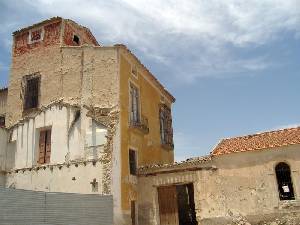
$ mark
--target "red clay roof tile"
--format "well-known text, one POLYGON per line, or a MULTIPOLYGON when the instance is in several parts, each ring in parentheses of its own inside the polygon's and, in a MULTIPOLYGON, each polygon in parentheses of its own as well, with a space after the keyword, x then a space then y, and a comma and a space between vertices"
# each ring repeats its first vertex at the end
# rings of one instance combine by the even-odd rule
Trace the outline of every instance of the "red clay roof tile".
POLYGON ((265 132, 251 135, 244 136, 225 139, 221 140, 221 141, 214 149, 211 154, 214 155, 220 155, 238 152, 252 151, 270 148, 280 147, 289 145, 300 144, 300 126, 295 128, 289 128, 280 130, 272 131, 265 132))

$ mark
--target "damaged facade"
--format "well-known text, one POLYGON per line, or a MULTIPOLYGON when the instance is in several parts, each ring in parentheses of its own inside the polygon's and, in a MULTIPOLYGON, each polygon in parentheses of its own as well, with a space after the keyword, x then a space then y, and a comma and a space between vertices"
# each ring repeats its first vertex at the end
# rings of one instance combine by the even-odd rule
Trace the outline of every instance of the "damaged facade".
POLYGON ((165 225, 169 224, 176 225, 227 225, 231 224, 244 225, 277 225, 281 224, 292 225, 300 224, 300 127, 299 127, 222 140, 208 157, 194 158, 180 163, 148 166, 142 167, 139 171, 140 175, 138 185, 139 223, 145 225, 165 225))
POLYGON ((115 225, 160 225, 273 224, 299 224, 300 202, 300 127, 222 140, 209 156, 190 159, 180 163, 174 163, 174 151, 171 109, 175 99, 124 45, 101 46, 87 28, 81 26, 70 20, 56 17, 14 32, 13 36, 12 61, 8 88, 0 89, 0 185, 9 188, 53 192, 113 195, 115 225))
POLYGON ((162 129, 160 125, 160 111, 162 107, 170 109, 175 99, 124 45, 100 46, 89 30, 72 21, 56 17, 17 31, 13 33, 12 61, 8 88, 0 90, 0 117, 2 124, 0 131, 0 185, 11 188, 55 192, 88 193, 113 195, 114 205, 114 224, 137 224, 137 167, 155 163, 172 163, 174 159, 171 119, 169 111, 168 128, 162 129), (167 134, 170 140, 167 145, 161 142, 161 133, 167 134))

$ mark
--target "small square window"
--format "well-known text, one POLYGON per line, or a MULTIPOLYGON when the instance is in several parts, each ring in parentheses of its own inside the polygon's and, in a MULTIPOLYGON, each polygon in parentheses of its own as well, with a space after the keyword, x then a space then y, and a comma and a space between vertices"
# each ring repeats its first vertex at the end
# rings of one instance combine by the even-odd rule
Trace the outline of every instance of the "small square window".
POLYGON ((44 29, 42 26, 41 28, 35 29, 29 31, 29 36, 28 40, 29 44, 30 44, 41 41, 42 39, 43 41, 44 33, 44 29))

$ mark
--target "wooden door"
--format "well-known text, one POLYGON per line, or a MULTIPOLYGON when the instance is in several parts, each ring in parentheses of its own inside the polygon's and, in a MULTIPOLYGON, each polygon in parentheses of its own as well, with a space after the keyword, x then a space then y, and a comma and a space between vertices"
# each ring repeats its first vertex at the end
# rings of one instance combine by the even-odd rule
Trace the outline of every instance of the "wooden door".
POLYGON ((51 130, 47 130, 46 134, 45 143, 45 163, 50 163, 51 149, 51 130))
POLYGON ((39 164, 50 163, 51 149, 51 130, 45 130, 40 132, 39 143, 39 157, 38 162, 39 164))
POLYGON ((39 158, 38 163, 42 164, 45 163, 45 145, 46 135, 46 131, 42 131, 40 132, 39 141, 39 158))
POLYGON ((177 194, 176 190, 176 186, 166 186, 164 187, 159 187, 158 190, 159 213, 160 215, 160 225, 179 225, 178 213, 177 194))

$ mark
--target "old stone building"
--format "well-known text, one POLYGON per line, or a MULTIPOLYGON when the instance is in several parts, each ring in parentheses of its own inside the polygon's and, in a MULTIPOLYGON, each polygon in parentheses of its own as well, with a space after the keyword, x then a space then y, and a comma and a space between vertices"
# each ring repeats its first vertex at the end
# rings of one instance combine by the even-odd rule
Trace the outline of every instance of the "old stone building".
POLYGON ((174 159, 173 146, 171 108, 174 98, 125 45, 101 46, 88 29, 70 20, 56 17, 13 32, 12 61, 8 88, 0 90, 0 184, 6 187, 20 189, 55 192, 89 193, 113 195, 115 224, 137 224, 137 167, 155 163, 172 163, 174 159))
POLYGON ((22 29, 13 33, 12 60, 8 88, 0 89, 0 185, 9 188, 49 192, 59 192, 109 195, 113 196, 114 225, 160 225, 273 224, 300 224, 300 127, 280 130, 222 140, 213 150, 209 156, 190 159, 174 164, 173 137, 171 109, 175 99, 125 45, 101 46, 88 29, 70 20, 56 17, 22 29))
POLYGON ((240 137, 225 139, 218 144, 209 156, 200 158, 195 158, 179 163, 147 166, 140 169, 138 200, 139 210, 139 223, 145 225, 165 225, 169 224, 176 225, 210 225, 243 224, 247 225, 254 224, 269 224, 273 225, 284 224, 300 224, 300 127, 240 137))

